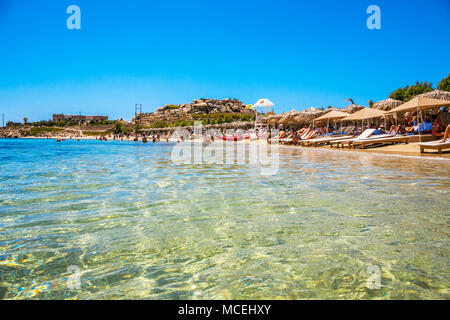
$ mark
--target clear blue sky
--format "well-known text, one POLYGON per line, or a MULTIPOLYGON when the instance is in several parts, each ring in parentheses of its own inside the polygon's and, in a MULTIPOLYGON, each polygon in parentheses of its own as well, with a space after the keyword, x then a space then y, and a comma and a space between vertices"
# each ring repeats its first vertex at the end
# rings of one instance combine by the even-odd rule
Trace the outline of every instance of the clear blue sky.
POLYGON ((345 99, 351 97, 359 104, 367 105, 369 100, 381 100, 398 87, 420 81, 431 81, 435 85, 450 72, 450 1, 446 0, 371 0, 327 1, 275 0, 271 1, 223 0, 160 1, 54 0, 0 0, 0 113, 5 113, 6 120, 21 121, 24 116, 32 121, 49 119, 53 113, 105 114, 113 118, 132 119, 134 103, 142 103, 145 111, 153 111, 159 106, 170 103, 186 103, 196 98, 237 98, 246 103, 253 103, 260 98, 268 98, 275 103, 277 112, 332 105, 338 107, 346 106, 345 99), (81 7, 81 30, 68 30, 66 26, 66 7, 75 3, 81 7), (381 30, 368 30, 366 9, 371 3, 381 7, 381 30))

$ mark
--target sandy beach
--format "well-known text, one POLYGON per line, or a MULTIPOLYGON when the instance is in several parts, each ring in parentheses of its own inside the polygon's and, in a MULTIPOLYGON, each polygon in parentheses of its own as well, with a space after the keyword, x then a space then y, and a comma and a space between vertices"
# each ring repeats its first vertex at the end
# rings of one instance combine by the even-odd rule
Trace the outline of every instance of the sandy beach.
MULTIPOLYGON (((288 145, 279 145, 284 148, 295 148, 318 149, 329 149, 330 151, 343 152, 357 152, 381 154, 395 156, 406 156, 424 158, 437 158, 450 160, 450 151, 444 151, 440 154, 436 151, 429 151, 425 153, 420 153, 419 142, 412 142, 414 143, 402 144, 396 144, 381 146, 374 148, 357 149, 341 148, 330 148, 330 146, 309 147, 288 145)), ((19 139, 46 139, 74 141, 79 140, 100 140, 93 136, 86 136, 69 139, 69 138, 62 136, 54 136, 50 138, 36 137, 22 137, 19 139)), ((257 140, 243 140, 235 142, 228 142, 226 143, 249 144, 263 144, 267 143, 266 140, 259 139, 257 140)), ((175 137, 168 140, 171 143, 175 143, 178 141, 175 137)), ((127 138, 123 138, 123 141, 133 141, 134 137, 127 138)), ((190 141, 199 143, 203 140, 198 139, 190 140, 190 141)), ((150 137, 147 137, 149 144, 153 143, 150 137)), ((114 141, 111 137, 107 137, 109 141, 114 141)), ((221 141, 217 140, 212 143, 221 143, 221 141)), ((142 138, 139 139, 138 143, 142 143, 142 138)), ((162 140, 158 143, 167 143, 162 140)), ((119 142, 119 139, 115 140, 119 142)))

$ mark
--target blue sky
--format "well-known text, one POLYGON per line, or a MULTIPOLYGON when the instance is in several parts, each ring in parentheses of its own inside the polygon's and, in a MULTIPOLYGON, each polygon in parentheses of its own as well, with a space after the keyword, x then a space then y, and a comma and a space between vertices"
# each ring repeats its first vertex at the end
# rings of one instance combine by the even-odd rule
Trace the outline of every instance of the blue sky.
POLYGON ((398 87, 420 81, 431 81, 435 85, 450 72, 450 0, 409 1, 403 0, 293 1, 281 0, 265 1, 228 0, 154 1, 59 0, 51 1, 0 0, 0 113, 4 113, 6 120, 21 121, 24 116, 32 121, 49 119, 53 113, 105 114, 113 118, 132 119, 135 103, 142 103, 145 112, 154 111, 159 105, 185 103, 197 98, 237 98, 246 103, 254 103, 259 97, 273 100, 277 112, 332 105, 338 107, 346 106, 345 99, 351 97, 359 104, 367 105, 369 100, 381 100, 398 87), (68 30, 66 26, 66 7, 76 3, 81 9, 81 30, 68 30), (377 4, 381 10, 381 30, 369 30, 366 26, 367 6, 377 4))

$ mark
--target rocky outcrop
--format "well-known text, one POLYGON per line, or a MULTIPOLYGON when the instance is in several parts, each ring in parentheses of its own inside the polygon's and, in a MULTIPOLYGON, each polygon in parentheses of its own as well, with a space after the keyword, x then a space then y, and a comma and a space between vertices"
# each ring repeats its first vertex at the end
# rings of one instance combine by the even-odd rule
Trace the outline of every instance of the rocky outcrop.
POLYGON ((194 120, 195 115, 219 113, 233 113, 254 114, 253 110, 246 109, 246 106, 240 101, 236 99, 225 99, 221 100, 215 99, 197 99, 190 103, 177 105, 168 105, 158 108, 154 113, 143 113, 137 116, 133 121, 139 120, 140 124, 145 125, 150 125, 155 122, 162 121, 169 122, 181 120, 194 120))
POLYGON ((18 128, 11 128, 5 127, 7 128, 1 128, 0 131, 0 138, 20 138, 24 136, 24 132, 18 128))

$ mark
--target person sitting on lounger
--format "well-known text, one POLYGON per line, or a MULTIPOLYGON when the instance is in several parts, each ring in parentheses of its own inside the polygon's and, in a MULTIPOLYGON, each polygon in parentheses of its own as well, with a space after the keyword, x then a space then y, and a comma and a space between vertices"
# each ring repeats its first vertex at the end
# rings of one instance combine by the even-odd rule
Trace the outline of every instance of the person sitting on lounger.
POLYGON ((430 118, 428 116, 423 123, 418 125, 414 127, 414 131, 415 133, 419 133, 420 132, 422 134, 431 133, 432 129, 432 123, 430 118))
POLYGON ((371 134, 373 135, 377 135, 381 134, 381 131, 377 128, 376 124, 372 123, 370 126, 370 129, 375 129, 375 131, 371 134))
POLYGON ((299 136, 297 131, 294 131, 292 137, 292 142, 293 144, 297 144, 299 142, 300 138, 300 136, 299 136))
POLYGON ((390 135, 395 135, 399 133, 400 127, 401 126, 397 126, 393 125, 390 128, 390 129, 388 133, 390 135))
POLYGON ((431 134, 436 137, 439 138, 443 136, 445 134, 441 131, 444 127, 440 122, 438 117, 439 116, 435 115, 431 118, 433 119, 432 125, 432 129, 431 134))
POLYGON ((413 133, 415 128, 415 122, 413 121, 409 121, 411 122, 407 122, 406 126, 405 124, 405 129, 406 133, 413 133))
POLYGON ((405 124, 402 124, 398 126, 397 134, 405 134, 407 133, 405 129, 405 124))
POLYGON ((440 142, 450 142, 450 125, 447 125, 443 138, 440 142))

